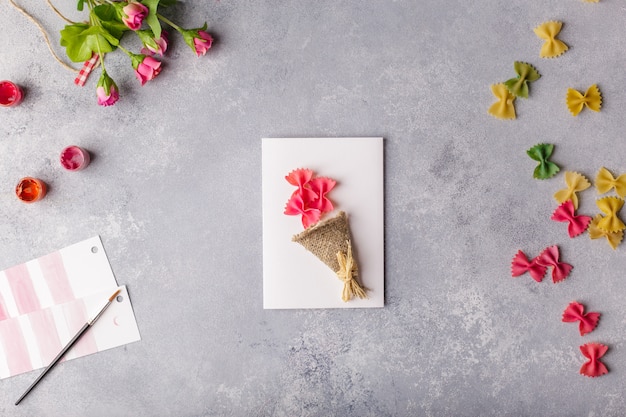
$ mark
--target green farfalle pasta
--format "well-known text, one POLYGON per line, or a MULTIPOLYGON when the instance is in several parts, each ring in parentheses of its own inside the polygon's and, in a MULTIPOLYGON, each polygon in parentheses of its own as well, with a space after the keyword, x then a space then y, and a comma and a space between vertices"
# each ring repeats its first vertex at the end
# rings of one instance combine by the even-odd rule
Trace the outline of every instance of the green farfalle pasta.
POLYGON ((529 87, 528 83, 538 80, 540 76, 539 72, 531 65, 520 61, 514 61, 514 68, 517 76, 504 82, 505 85, 512 94, 517 97, 528 98, 529 87))
POLYGON ((554 149, 554 144, 538 144, 527 150, 528 156, 532 159, 539 162, 538 166, 535 168, 533 176, 537 179, 547 179, 552 177, 561 170, 557 165, 549 160, 549 159, 554 149))

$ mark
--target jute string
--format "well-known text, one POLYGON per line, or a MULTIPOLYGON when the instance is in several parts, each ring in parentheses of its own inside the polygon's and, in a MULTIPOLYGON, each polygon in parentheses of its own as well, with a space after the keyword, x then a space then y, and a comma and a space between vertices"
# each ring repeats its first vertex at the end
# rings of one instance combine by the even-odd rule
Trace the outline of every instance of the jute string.
MULTIPOLYGON (((36 25, 42 34, 50 52, 57 62, 65 68, 70 71, 78 73, 79 69, 74 68, 69 65, 65 62, 59 58, 52 47, 51 43, 46 31, 38 20, 20 6, 16 4, 14 0, 8 0, 11 5, 29 19, 32 23, 36 25)), ((61 14, 51 3, 50 0, 46 0, 47 3, 57 15, 70 24, 74 23, 61 14)))
POLYGON ((354 295, 362 299, 367 298, 365 291, 355 279, 357 272, 356 264, 353 257, 351 241, 347 240, 347 256, 341 251, 337 252, 337 258, 340 268, 337 272, 338 278, 344 282, 344 287, 342 293, 342 300, 345 302, 349 301, 354 295))

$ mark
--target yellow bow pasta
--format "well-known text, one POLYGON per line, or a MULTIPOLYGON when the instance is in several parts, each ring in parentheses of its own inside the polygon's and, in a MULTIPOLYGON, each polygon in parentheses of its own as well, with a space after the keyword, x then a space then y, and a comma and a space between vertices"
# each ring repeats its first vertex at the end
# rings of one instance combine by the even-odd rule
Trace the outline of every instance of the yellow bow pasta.
POLYGON ((617 197, 605 197, 596 201, 598 208, 606 215, 598 221, 597 225, 600 229, 610 233, 618 232, 624 230, 626 226, 619 218, 617 214, 624 204, 624 200, 617 197))
POLYGON ((499 100, 496 103, 492 104, 488 111, 488 113, 497 118, 502 119, 515 119, 516 117, 515 108, 513 103, 515 99, 515 96, 509 92, 509 91, 503 83, 491 85, 492 94, 499 100))
POLYGON ((568 188, 557 191, 554 195, 554 197, 560 204, 568 200, 572 200, 575 209, 578 209, 578 198, 576 192, 585 190, 591 186, 591 183, 582 175, 576 172, 570 171, 565 171, 565 179, 567 187, 568 188))
POLYGON ((567 90, 566 103, 569 110, 573 116, 577 116, 582 110, 585 105, 591 110, 598 112, 600 111, 602 103, 601 93, 596 83, 588 88, 584 95, 574 89, 570 88, 567 90))
POLYGON ((541 39, 545 40, 540 52, 540 57, 545 58, 553 58, 561 55, 568 50, 568 46, 560 40, 556 39, 556 37, 562 29, 562 22, 554 21, 550 21, 541 24, 534 29, 535 34, 541 39))
POLYGON ((597 239, 605 237, 610 246, 614 249, 616 249, 623 239, 624 233, 625 232, 621 231, 611 233, 601 229, 598 226, 598 222, 602 219, 602 215, 598 214, 593 219, 588 228, 589 235, 591 239, 597 239))
POLYGON ((615 178, 613 176, 606 168, 602 167, 599 171, 597 175, 595 180, 596 188, 599 194, 603 194, 608 192, 614 187, 616 192, 622 198, 626 196, 626 174, 622 174, 615 178))

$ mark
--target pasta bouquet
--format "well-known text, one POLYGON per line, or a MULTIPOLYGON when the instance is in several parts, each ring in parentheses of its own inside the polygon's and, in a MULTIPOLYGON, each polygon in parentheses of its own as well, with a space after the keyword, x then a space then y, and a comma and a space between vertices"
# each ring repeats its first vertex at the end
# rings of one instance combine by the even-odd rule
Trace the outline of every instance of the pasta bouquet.
POLYGON ((297 242, 323 262, 331 269, 344 284, 342 294, 342 300, 347 303, 354 297, 367 298, 366 292, 358 281, 358 266, 352 246, 348 217, 345 212, 339 211, 335 216, 322 220, 324 215, 333 211, 335 207, 326 195, 336 186, 336 181, 323 177, 314 177, 313 171, 308 169, 296 169, 285 177, 290 184, 297 187, 286 204, 284 215, 300 215, 305 231, 293 236, 292 241, 297 242))

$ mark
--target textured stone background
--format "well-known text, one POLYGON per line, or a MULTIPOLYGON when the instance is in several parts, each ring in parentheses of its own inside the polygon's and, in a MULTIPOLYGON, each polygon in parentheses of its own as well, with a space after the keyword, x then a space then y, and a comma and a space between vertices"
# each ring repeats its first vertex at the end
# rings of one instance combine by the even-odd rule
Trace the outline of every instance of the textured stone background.
MULTIPOLYGON (((578 0, 314 1, 186 1, 166 13, 190 27, 206 22, 218 41, 206 57, 197 58, 175 34, 162 74, 141 88, 120 52, 106 62, 123 93, 121 101, 110 109, 95 105, 95 76, 84 89, 73 86, 73 75, 54 62, 35 27, 5 1, 1 1, 0 79, 11 79, 26 88, 26 98, 18 108, 0 109, 0 269, 12 266, 97 234, 101 235, 118 282, 129 286, 143 341, 61 365, 17 408, 12 403, 36 376, 35 372, 0 382, 0 414, 20 416, 450 416, 609 416, 625 414, 626 246, 614 251, 604 242, 567 237, 565 225, 548 220, 556 204, 551 195, 564 186, 563 170, 577 170, 592 179, 602 165, 618 173, 626 172, 626 149, 624 145, 626 10, 623 0, 605 0, 589 5, 578 0), (262 307, 261 198, 261 138, 284 136, 385 136, 386 186, 386 306, 382 310, 264 311, 262 307), (517 121, 499 121, 485 114, 493 99, 488 85, 513 77, 513 60, 530 61, 542 74, 527 100, 517 100, 517 121), (533 256, 552 243, 560 246, 563 259, 575 265, 572 275, 560 285, 510 277, 509 262, 519 248, 533 256), (541 42, 531 29, 546 20, 563 20, 562 39, 572 48, 563 56, 549 61, 538 57, 541 42), (571 117, 563 102, 568 86, 582 90, 597 82, 605 98, 602 112, 571 117), (577 347, 592 340, 608 344, 608 375, 593 380, 577 374, 584 360, 577 347), (548 181, 535 181, 526 149, 542 141, 557 145, 553 158, 563 169, 548 181), (562 310, 574 299, 603 314, 599 327, 587 337, 579 336, 575 325, 560 323, 562 310), (24 175, 39 176, 50 185, 49 195, 38 204, 24 205, 13 196, 13 185, 24 175), (57 163, 58 152, 69 143, 85 146, 95 157, 88 170, 78 173, 64 172, 57 163)), ((21 1, 49 31, 56 45, 62 22, 40 1, 21 1)), ((595 215, 595 190, 582 193, 580 212, 595 215)), ((73 1, 57 2, 62 11, 78 19, 73 1)))

